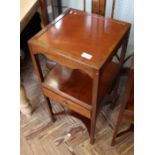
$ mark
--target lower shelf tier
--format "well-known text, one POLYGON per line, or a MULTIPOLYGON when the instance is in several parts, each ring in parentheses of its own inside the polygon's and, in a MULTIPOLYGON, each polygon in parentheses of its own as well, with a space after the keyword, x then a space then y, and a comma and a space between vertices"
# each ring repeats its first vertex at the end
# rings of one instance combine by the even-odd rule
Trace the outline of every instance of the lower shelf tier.
MULTIPOLYGON (((91 78, 85 73, 77 69, 73 70, 58 64, 46 75, 44 82, 42 83, 44 91, 46 90, 46 94, 45 95, 51 91, 57 95, 59 95, 76 103, 91 111, 92 105, 92 86, 93 82, 91 78)), ((119 70, 119 68, 118 64, 112 62, 107 65, 107 66, 104 70, 100 75, 99 79, 98 98, 98 102, 100 102, 103 98, 109 89, 112 85, 114 81, 115 80, 119 70)), ((90 114, 87 114, 88 118, 90 114)), ((52 97, 55 95, 51 95, 52 97)))

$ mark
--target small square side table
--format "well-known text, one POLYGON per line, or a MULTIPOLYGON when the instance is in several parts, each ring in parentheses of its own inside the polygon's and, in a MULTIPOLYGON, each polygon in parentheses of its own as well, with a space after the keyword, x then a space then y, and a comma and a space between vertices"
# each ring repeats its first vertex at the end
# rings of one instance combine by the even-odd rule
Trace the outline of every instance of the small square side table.
MULTIPOLYGON (((37 74, 42 86, 43 93, 46 97, 51 98, 69 109, 77 115, 86 125, 90 134, 90 143, 94 144, 94 137, 96 121, 96 117, 100 109, 102 101, 118 76, 120 72, 126 52, 130 28, 130 24, 128 23, 103 17, 95 14, 85 13, 85 12, 73 9, 69 9, 57 18, 31 39, 29 41, 29 47, 33 63, 37 74), (47 74, 44 79, 38 57, 39 53, 45 56, 49 59, 57 62, 56 66, 47 74), (120 60, 118 64, 111 61, 113 57, 121 46, 120 60)), ((53 118, 52 108, 50 106, 49 99, 47 106, 52 118, 53 118)))

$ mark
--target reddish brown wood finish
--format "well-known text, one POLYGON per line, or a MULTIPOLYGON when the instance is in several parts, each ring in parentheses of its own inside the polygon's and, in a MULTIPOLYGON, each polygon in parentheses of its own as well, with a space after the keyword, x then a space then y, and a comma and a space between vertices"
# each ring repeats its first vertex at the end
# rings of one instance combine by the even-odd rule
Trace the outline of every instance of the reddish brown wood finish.
POLYGON ((92 13, 98 14, 104 16, 105 16, 106 6, 106 0, 92 0, 92 13))
POLYGON ((134 63, 132 60, 132 64, 131 66, 128 80, 126 86, 123 99, 122 100, 121 106, 119 114, 116 125, 114 131, 112 139, 111 145, 114 145, 115 144, 115 140, 117 136, 118 137, 125 133, 129 131, 133 130, 134 118, 134 72, 133 63, 134 63), (121 132, 122 133, 118 133, 119 127, 120 127, 122 123, 129 123, 131 124, 129 129, 121 132))
POLYGON ((92 14, 85 13, 81 11, 71 10, 63 18, 56 22, 53 26, 51 24, 47 27, 37 35, 35 37, 31 42, 38 40, 37 41, 37 46, 35 42, 33 46, 33 51, 40 51, 44 53, 46 49, 46 56, 51 59, 51 51, 52 53, 52 59, 56 59, 56 61, 61 61, 57 59, 64 57, 71 63, 81 64, 81 67, 85 67, 95 69, 100 69, 102 66, 111 55, 112 53, 117 47, 122 40, 127 31, 129 30, 130 24, 111 19, 96 15, 92 14), (90 61, 81 57, 82 52, 90 53, 93 57, 90 61), (54 58, 57 55, 59 55, 59 58, 54 58))
MULTIPOLYGON (((92 13, 98 14, 104 16, 105 16, 106 8, 106 0, 92 0, 92 13)), ((111 17, 112 19, 114 17, 115 5, 115 0, 112 1, 111 17)), ((117 53, 115 55, 118 61, 120 61, 120 59, 117 53)), ((116 96, 118 95, 113 95, 116 96)), ((114 98, 116 98, 115 96, 114 98)))
POLYGON ((111 18, 115 17, 114 16, 115 6, 115 0, 113 0, 112 5, 111 18))
POLYGON ((39 0, 39 4, 41 9, 41 18, 43 22, 44 26, 46 26, 49 22, 47 8, 47 2, 44 0, 39 0))
POLYGON ((86 11, 86 0, 83 0, 83 7, 84 9, 82 10, 86 11))
MULTIPOLYGON (((49 24, 49 20, 47 6, 47 1, 45 0, 39 0, 39 3, 41 11, 41 16, 43 23, 44 27, 45 26, 49 24)), ((51 8, 52 12, 51 13, 53 20, 55 18, 54 7, 54 1, 52 0, 50 0, 51 8)))
POLYGON ((59 103, 60 103, 64 106, 65 106, 70 109, 88 118, 92 117, 91 116, 91 108, 89 109, 79 105, 74 102, 72 102, 72 100, 59 95, 59 94, 56 93, 50 90, 45 87, 43 89, 44 94, 50 98, 52 95, 52 99, 58 102, 59 103))
POLYGON ((93 14, 89 14, 82 11, 79 11, 74 9, 70 9, 60 16, 54 21, 46 27, 29 41, 29 46, 31 53, 32 58, 36 71, 42 84, 43 92, 45 96, 52 98, 63 105, 83 116, 87 118, 85 122, 90 122, 87 125, 90 135, 90 141, 92 145, 94 142, 94 138, 96 119, 98 108, 100 103, 113 84, 119 74, 126 51, 130 27, 129 23, 114 20, 93 14), (37 60, 37 54, 43 54, 48 58, 57 62, 57 64, 47 75, 44 80, 41 72, 39 63, 37 60), (117 50, 122 44, 122 49, 121 53, 120 64, 116 64, 111 62, 111 61, 117 50), (84 52, 88 53, 92 55, 92 59, 88 60, 80 56, 84 52))
MULTIPOLYGON (((60 94, 65 97, 67 98, 71 98, 72 96, 72 100, 84 106, 89 109, 92 105, 92 89, 93 81, 86 73, 82 72, 79 70, 73 70, 67 67, 62 66, 57 64, 56 67, 55 67, 47 74, 43 84, 43 87, 47 87, 53 91, 60 94)), ((119 66, 118 65, 118 64, 112 62, 106 66, 104 71, 100 73, 99 80, 100 84, 99 89, 98 98, 97 100, 99 104, 102 100, 102 98, 110 87, 115 78, 115 77, 118 73, 119 66)))
MULTIPOLYGON (((51 2, 51 6, 52 12, 51 13, 53 14, 51 14, 54 20, 55 18, 54 5, 54 0, 50 0, 51 2)), ((61 0, 58 0, 58 7, 62 7, 61 6, 61 3, 60 2, 61 0), (60 6, 59 6, 59 5, 60 5, 60 6)), ((58 11, 60 11, 59 9, 58 11)))
MULTIPOLYGON (((92 0, 92 13, 95 13, 100 15, 105 16, 106 8, 106 0, 92 0)), ((114 16, 115 6, 116 0, 112 0, 112 5, 111 14, 111 18, 115 17, 114 16)))

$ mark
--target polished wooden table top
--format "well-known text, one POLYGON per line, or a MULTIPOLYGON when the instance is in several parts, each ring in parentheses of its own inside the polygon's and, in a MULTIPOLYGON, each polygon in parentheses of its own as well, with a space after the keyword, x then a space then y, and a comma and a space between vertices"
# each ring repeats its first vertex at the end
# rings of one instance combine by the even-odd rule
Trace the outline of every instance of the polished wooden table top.
POLYGON ((64 57, 69 60, 74 60, 75 62, 79 62, 95 69, 100 69, 105 62, 111 55, 114 50, 129 29, 131 24, 116 20, 93 14, 87 13, 82 11, 71 9, 61 18, 57 19, 54 23, 49 25, 43 30, 33 38, 29 42, 35 44, 40 47, 39 51, 46 51, 46 55, 52 55, 56 54, 64 57))

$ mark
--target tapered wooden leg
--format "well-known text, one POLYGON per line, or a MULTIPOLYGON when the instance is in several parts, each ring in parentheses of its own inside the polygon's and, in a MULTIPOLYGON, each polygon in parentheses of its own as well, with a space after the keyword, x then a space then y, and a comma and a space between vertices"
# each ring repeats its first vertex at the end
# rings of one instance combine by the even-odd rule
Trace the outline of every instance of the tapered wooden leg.
POLYGON ((94 143, 94 139, 96 124, 96 117, 97 103, 98 88, 99 75, 99 71, 96 71, 94 74, 93 81, 92 96, 92 107, 93 105, 92 110, 91 122, 90 131, 90 144, 93 144, 94 143))
POLYGON ((53 123, 55 120, 53 112, 52 107, 52 106, 48 97, 45 97, 45 104, 48 111, 50 117, 53 123))
POLYGON ((118 117, 114 130, 112 139, 111 144, 112 147, 115 143, 115 139, 117 136, 118 131, 120 126, 122 122, 122 117, 123 113, 122 108, 121 110, 118 117))
POLYGON ((118 131, 120 126, 122 122, 123 116, 123 110, 122 109, 124 108, 121 107, 121 110, 118 117, 115 128, 114 129, 113 135, 111 143, 111 146, 113 146, 115 142, 115 139, 117 136, 118 131))
MULTIPOLYGON (((38 76, 40 83, 42 83, 44 79, 41 67, 39 60, 39 59, 38 55, 33 55, 31 52, 31 56, 35 69, 35 70, 38 76)), ((51 103, 50 105, 50 100, 45 96, 44 95, 45 99, 45 104, 48 111, 50 117, 53 122, 55 121, 53 113, 51 103)), ((31 47, 28 48, 31 50, 31 47)))
POLYGON ((20 86, 20 109, 22 113, 28 117, 30 117, 32 113, 32 109, 33 110, 31 105, 26 95, 25 89, 23 84, 22 83, 21 81, 20 86))
POLYGON ((90 144, 94 144, 94 139, 95 131, 96 123, 96 119, 92 119, 91 121, 90 132, 90 144))
POLYGON ((115 139, 117 136, 118 131, 121 123, 121 120, 118 120, 114 129, 113 135, 111 143, 111 147, 112 146, 115 144, 115 139))

